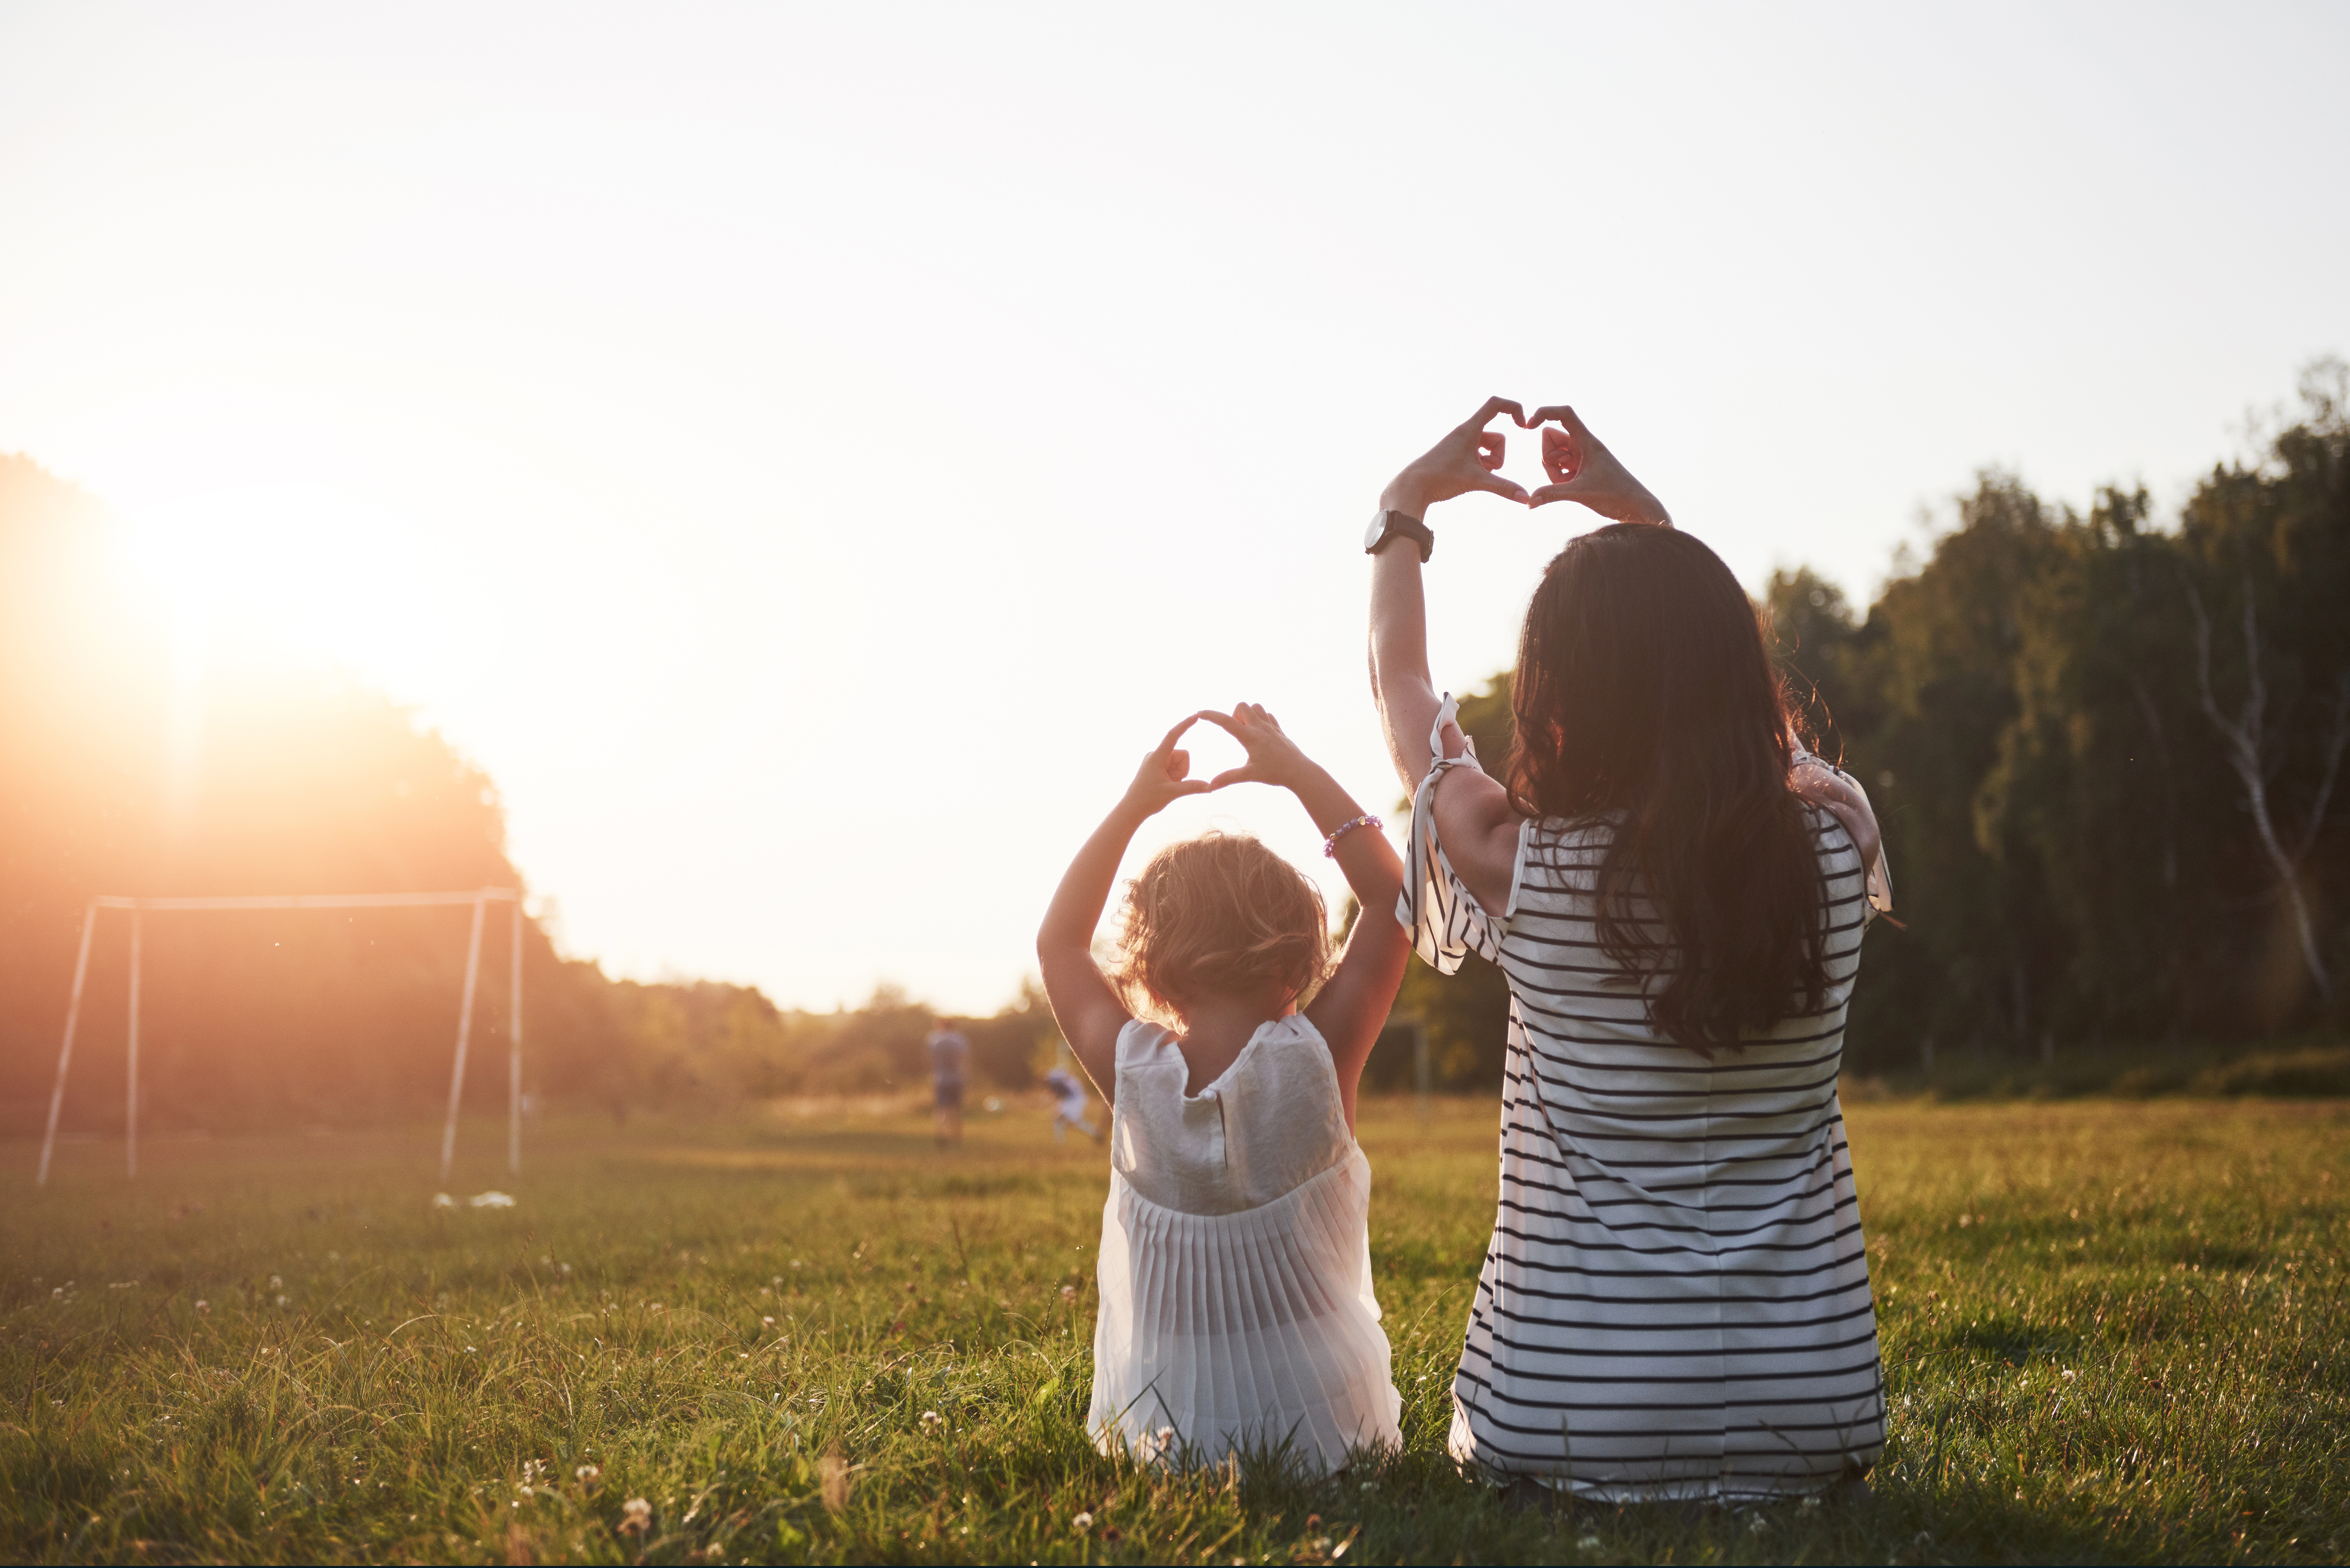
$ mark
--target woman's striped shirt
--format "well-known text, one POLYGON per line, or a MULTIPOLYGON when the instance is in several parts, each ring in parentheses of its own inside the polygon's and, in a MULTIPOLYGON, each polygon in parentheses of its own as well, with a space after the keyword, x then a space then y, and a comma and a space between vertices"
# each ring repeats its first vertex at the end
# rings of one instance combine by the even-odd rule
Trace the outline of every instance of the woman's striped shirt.
POLYGON ((1440 764, 1419 792, 1412 820, 1412 867, 1399 910, 1422 959, 1450 974, 1472 950, 1504 970, 1511 992, 1498 1207, 1456 1378, 1451 1451, 1463 1466, 1491 1476, 1532 1475, 1607 1501, 1751 1497, 1812 1491, 1874 1461, 1883 1444, 1883 1386, 1863 1235, 1836 1085, 1846 1013, 1871 902, 1852 835, 1825 809, 1806 807, 1818 851, 1827 975, 1826 1005, 1709 1058, 1661 1037, 1649 1026, 1640 981, 1605 955, 1595 928, 1595 883, 1612 833, 1607 822, 1529 819, 1522 826, 1511 898, 1502 919, 1488 918, 1455 875, 1436 837, 1432 799, 1439 774, 1474 756, 1440 764))

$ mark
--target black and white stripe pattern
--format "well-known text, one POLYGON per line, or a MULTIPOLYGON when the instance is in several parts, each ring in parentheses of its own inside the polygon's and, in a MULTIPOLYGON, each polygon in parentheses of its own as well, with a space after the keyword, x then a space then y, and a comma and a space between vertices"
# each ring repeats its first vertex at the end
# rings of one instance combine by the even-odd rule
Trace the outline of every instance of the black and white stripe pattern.
POLYGON ((1807 807, 1819 852, 1828 980, 1825 1006, 1709 1059, 1651 1031, 1639 980, 1608 961, 1596 932, 1594 885, 1611 834, 1606 822, 1526 821, 1506 917, 1490 920, 1457 878, 1434 836, 1433 774, 1414 805, 1411 871, 1399 909, 1422 959, 1450 974, 1471 950, 1502 966, 1512 991, 1497 1213, 1456 1378, 1451 1451, 1461 1463, 1489 1475, 1532 1474, 1611 1501, 1779 1495, 1814 1490, 1877 1458, 1884 1443, 1882 1381, 1865 1250, 1836 1085, 1846 1014, 1869 909, 1860 857, 1847 831, 1825 810, 1807 807))

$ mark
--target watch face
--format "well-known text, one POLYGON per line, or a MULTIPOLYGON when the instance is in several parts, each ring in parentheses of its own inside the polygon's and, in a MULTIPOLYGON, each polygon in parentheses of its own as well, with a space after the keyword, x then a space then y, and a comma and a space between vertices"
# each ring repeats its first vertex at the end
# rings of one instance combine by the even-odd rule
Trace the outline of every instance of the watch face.
POLYGON ((1388 514, 1384 510, 1374 514, 1365 537, 1365 547, 1367 551, 1374 550, 1387 533, 1387 521, 1388 514))

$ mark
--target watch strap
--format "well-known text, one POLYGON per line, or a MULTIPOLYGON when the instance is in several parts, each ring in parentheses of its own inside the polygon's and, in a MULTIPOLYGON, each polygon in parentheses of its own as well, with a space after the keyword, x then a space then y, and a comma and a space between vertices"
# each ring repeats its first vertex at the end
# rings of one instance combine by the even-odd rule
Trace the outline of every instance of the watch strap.
POLYGON ((1422 520, 1400 510, 1386 509, 1377 515, 1381 530, 1366 549, 1367 554, 1375 555, 1391 540, 1399 535, 1411 539, 1418 547, 1421 562, 1425 564, 1432 556, 1433 535, 1422 520))

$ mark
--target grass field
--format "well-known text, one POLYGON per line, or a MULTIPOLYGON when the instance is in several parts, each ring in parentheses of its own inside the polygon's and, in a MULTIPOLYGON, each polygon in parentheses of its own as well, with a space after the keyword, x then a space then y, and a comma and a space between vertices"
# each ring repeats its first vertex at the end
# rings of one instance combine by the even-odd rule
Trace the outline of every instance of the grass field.
POLYGON ((977 1118, 961 1154, 934 1154, 918 1116, 752 1116, 710 1127, 550 1128, 515 1181, 481 1158, 454 1189, 513 1191, 513 1209, 432 1208, 431 1135, 155 1144, 129 1185, 115 1144, 70 1146, 47 1191, 33 1189, 29 1147, 7 1145, 0 1290, 0 1556, 28 1561, 947 1562, 2340 1561, 2350 1549, 2349 1105, 2246 1101, 1849 1107, 1892 1401, 1890 1442, 1871 1501, 1756 1510, 1519 1513, 1454 1477, 1442 1455, 1448 1380, 1493 1206, 1493 1110, 1443 1103, 1424 1127, 1408 1104, 1369 1106, 1362 1135, 1376 1168, 1372 1247, 1406 1403, 1404 1453, 1316 1485, 1255 1471, 1165 1479, 1096 1456, 1083 1433, 1104 1156, 1090 1145, 1055 1147, 1037 1112, 977 1118))

